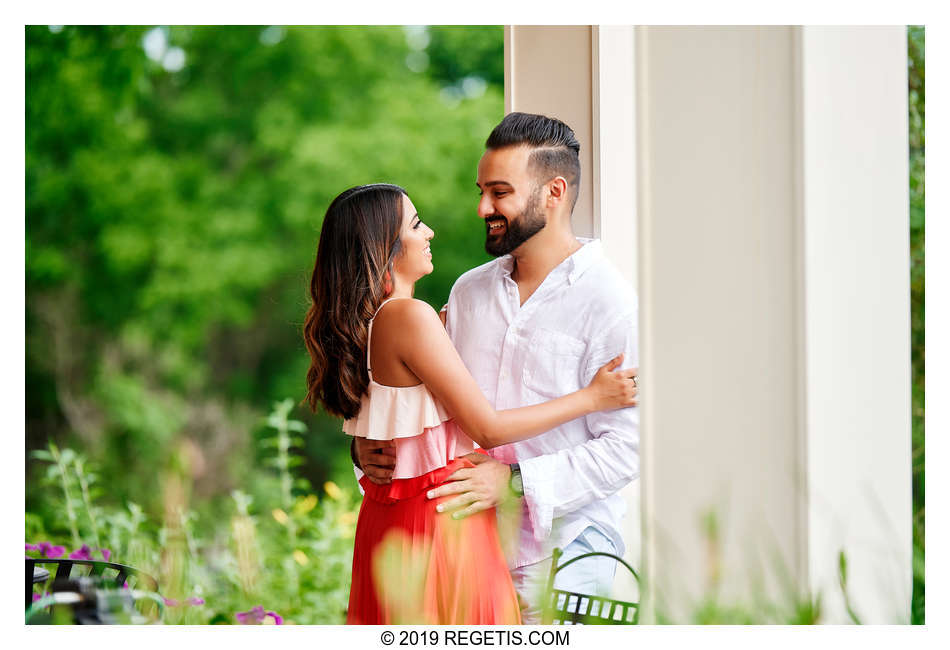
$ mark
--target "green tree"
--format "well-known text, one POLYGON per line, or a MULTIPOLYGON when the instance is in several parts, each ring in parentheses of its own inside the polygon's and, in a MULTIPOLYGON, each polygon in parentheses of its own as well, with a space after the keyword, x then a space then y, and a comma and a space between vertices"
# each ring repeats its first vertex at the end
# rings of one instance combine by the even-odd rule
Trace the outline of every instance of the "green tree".
MULTIPOLYGON (((99 463, 108 494, 157 508, 153 468, 164 463, 175 439, 188 438, 204 456, 195 477, 198 495, 225 495, 254 475, 253 438, 264 435, 259 415, 282 398, 302 399, 308 358, 298 332, 308 303, 306 292, 322 216, 331 198, 351 185, 384 180, 403 185, 436 234, 433 246, 437 271, 419 284, 416 295, 439 308, 458 274, 488 259, 475 209, 474 171, 488 132, 503 114, 502 87, 496 80, 502 54, 502 28, 451 28, 452 38, 432 37, 433 61, 460 60, 456 73, 489 81, 454 93, 440 66, 409 66, 421 42, 401 27, 31 27, 26 28, 26 141, 27 449, 45 447, 47 439, 74 440, 99 463)), ((306 439, 304 475, 315 483, 350 470, 339 421, 321 413, 311 415, 298 408, 311 433, 306 439)))

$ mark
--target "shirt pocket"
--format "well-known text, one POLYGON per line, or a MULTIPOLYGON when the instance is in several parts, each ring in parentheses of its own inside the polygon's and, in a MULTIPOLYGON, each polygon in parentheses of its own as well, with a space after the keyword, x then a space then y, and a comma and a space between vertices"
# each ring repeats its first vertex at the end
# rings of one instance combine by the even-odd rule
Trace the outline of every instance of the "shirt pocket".
POLYGON ((523 382, 527 388, 538 395, 549 399, 564 396, 581 388, 580 382, 582 361, 587 345, 582 341, 569 335, 542 328, 535 331, 529 341, 523 372, 523 382))

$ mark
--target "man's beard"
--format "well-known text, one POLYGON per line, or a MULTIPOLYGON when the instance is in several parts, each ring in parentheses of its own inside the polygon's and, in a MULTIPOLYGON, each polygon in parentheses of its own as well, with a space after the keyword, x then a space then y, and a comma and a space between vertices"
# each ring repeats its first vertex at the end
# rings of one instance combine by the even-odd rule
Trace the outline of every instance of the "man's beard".
POLYGON ((505 233, 498 236, 486 235, 485 249, 491 255, 497 257, 505 255, 510 253, 546 226, 546 219, 541 207, 540 194, 541 187, 537 187, 531 196, 528 205, 519 217, 512 222, 502 215, 506 222, 505 233))

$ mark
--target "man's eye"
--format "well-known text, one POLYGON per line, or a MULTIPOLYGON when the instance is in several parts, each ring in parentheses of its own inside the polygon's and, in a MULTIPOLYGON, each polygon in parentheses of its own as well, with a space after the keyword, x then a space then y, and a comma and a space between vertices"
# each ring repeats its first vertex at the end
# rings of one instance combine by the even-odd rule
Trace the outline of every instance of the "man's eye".
POLYGON ((507 192, 503 191, 496 191, 495 194, 496 197, 501 197, 507 194, 507 192))

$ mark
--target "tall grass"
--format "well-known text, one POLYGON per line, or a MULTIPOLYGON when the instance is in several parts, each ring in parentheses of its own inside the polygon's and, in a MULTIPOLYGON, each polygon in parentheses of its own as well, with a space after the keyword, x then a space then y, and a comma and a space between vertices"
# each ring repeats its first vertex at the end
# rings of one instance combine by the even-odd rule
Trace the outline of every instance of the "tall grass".
MULTIPOLYGON (((187 447, 183 445, 168 468, 158 474, 155 489, 162 488, 163 512, 160 520, 151 520, 137 503, 128 502, 119 507, 100 504, 101 496, 93 487, 97 480, 93 464, 79 452, 49 444, 47 449, 34 451, 33 460, 50 464, 39 488, 47 507, 26 516, 27 543, 46 541, 66 547, 65 555, 89 545, 93 559, 104 559, 103 548, 111 561, 131 565, 154 576, 167 603, 163 621, 172 624, 238 624, 237 614, 259 607, 278 614, 284 624, 339 624, 345 621, 358 499, 356 492, 329 482, 315 491, 292 471, 301 462, 295 450, 307 430, 301 422, 289 418, 292 402, 276 403, 267 420, 269 434, 262 442, 262 451, 271 454, 268 464, 276 469, 276 481, 263 500, 236 489, 223 507, 226 517, 200 516, 193 506, 187 447)), ((265 624, 276 618, 264 617, 265 624)), ((38 550, 27 553, 39 557, 38 550)))

